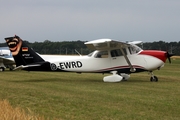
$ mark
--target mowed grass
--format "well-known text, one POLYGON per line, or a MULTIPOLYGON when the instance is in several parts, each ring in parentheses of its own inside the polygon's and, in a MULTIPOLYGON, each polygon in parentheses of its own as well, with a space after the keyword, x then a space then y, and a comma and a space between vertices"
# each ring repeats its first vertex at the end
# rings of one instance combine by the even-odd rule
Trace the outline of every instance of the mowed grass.
POLYGON ((0 73, 0 99, 2 100, 7 99, 13 107, 19 107, 26 111, 27 110, 31 110, 35 114, 51 119, 58 119, 67 120, 71 119, 82 120, 86 119, 87 120, 117 120, 121 119, 135 120, 133 119, 142 120, 150 120, 154 119, 165 120, 180 120, 180 113, 179 115, 180 108, 180 58, 175 58, 177 59, 172 59, 172 64, 166 63, 164 67, 159 71, 155 71, 154 74, 159 77, 159 82, 150 82, 150 76, 147 72, 134 74, 131 74, 131 78, 127 81, 116 83, 104 83, 102 80, 104 76, 108 75, 85 73, 80 74, 74 73, 46 72, 37 72, 15 71, 6 71, 0 73))

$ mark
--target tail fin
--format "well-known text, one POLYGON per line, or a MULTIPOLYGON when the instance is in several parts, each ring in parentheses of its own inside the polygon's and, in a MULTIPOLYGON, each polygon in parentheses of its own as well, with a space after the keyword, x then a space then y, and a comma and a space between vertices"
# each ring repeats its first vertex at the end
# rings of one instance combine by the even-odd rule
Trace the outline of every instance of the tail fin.
POLYGON ((14 37, 9 37, 5 38, 7 44, 9 48, 12 53, 13 56, 16 63, 16 65, 17 67, 21 65, 26 65, 31 64, 44 62, 44 60, 24 42, 23 42, 21 38, 15 35, 14 37))

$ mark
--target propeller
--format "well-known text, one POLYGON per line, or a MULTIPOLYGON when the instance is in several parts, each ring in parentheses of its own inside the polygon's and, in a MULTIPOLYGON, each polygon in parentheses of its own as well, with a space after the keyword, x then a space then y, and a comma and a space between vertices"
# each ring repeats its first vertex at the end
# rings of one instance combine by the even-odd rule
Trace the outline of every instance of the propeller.
POLYGON ((175 55, 175 54, 170 53, 167 51, 166 53, 169 63, 171 63, 171 57, 175 55))

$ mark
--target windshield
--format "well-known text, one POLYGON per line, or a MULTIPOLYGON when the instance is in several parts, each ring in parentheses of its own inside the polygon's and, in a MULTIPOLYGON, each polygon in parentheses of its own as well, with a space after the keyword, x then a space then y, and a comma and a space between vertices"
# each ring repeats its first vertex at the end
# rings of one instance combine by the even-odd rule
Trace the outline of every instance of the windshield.
POLYGON ((141 50, 142 52, 142 49, 136 45, 132 44, 127 48, 129 48, 130 54, 135 54, 140 52, 141 50))

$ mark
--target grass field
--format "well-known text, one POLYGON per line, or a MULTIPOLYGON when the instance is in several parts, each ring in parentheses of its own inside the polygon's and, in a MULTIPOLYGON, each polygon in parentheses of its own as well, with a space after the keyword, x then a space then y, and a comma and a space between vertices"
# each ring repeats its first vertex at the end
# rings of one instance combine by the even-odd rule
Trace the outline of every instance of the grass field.
POLYGON ((31 110, 35 114, 51 119, 62 119, 91 120, 121 120, 125 119, 130 120, 152 120, 156 119, 161 120, 180 120, 180 113, 179 115, 180 108, 180 59, 177 58, 172 59, 172 64, 166 63, 165 67, 159 71, 155 71, 154 74, 159 77, 159 82, 150 82, 150 76, 147 72, 135 74, 131 74, 131 77, 128 81, 116 83, 104 83, 102 79, 104 75, 100 74, 95 74, 85 73, 81 74, 71 73, 45 72, 37 72, 15 71, 6 71, 0 73, 0 100, 8 100, 10 104, 14 107, 19 107, 26 111, 27 110, 31 110))

